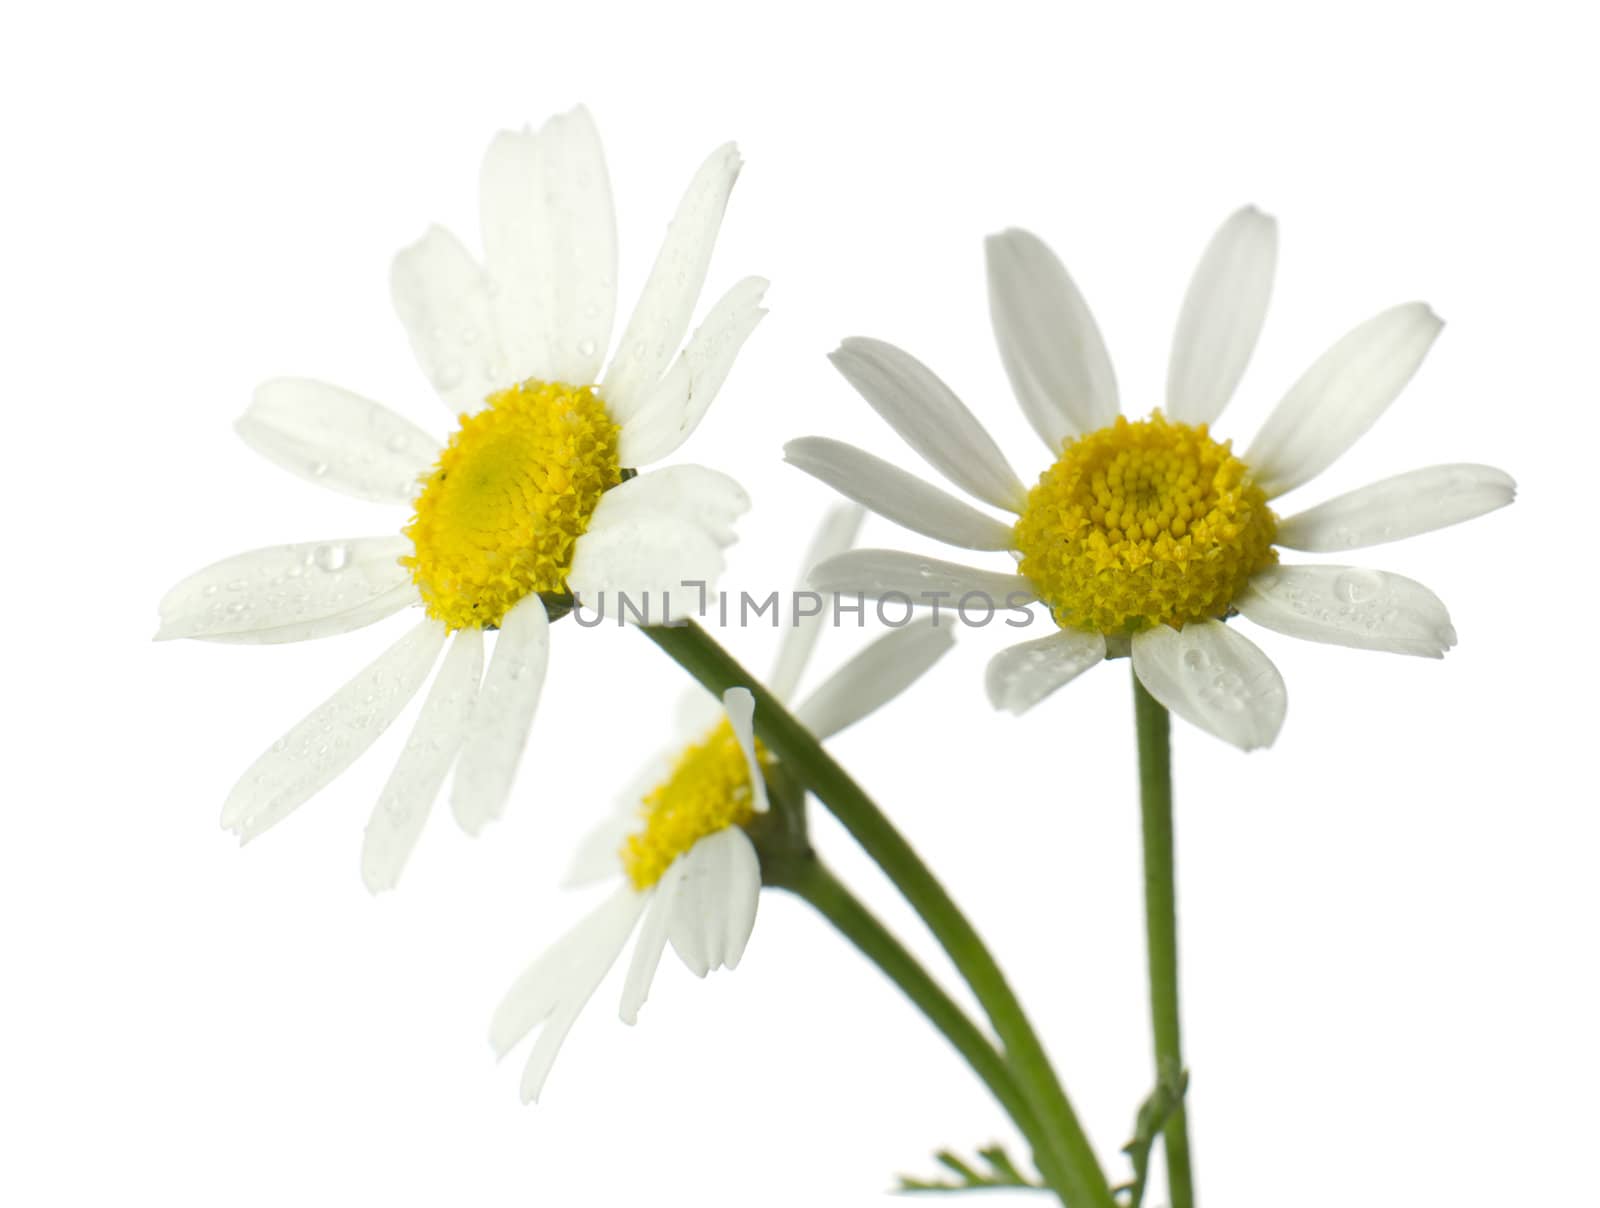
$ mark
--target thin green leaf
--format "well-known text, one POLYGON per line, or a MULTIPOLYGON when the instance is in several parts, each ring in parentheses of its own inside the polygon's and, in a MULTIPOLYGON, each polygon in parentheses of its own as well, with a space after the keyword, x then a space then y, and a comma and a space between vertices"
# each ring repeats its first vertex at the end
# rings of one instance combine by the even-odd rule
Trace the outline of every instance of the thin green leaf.
POLYGON ((1171 1115, 1181 1104, 1187 1088, 1188 1077, 1185 1071, 1172 1080, 1163 1079, 1143 1102, 1137 1111, 1134 1136, 1123 1148, 1134 1169, 1133 1181, 1118 1186, 1114 1191, 1124 1208, 1140 1208, 1147 1188, 1149 1166, 1154 1144, 1171 1115))
POLYGON ((978 1190, 1007 1189, 1047 1190, 1045 1184, 1024 1174, 1001 1145, 992 1145, 978 1149, 977 1154, 985 1169, 981 1169, 947 1148, 935 1152, 935 1159, 953 1174, 953 1178, 925 1179, 901 1175, 896 1190, 901 1193, 941 1192, 945 1193, 978 1190))

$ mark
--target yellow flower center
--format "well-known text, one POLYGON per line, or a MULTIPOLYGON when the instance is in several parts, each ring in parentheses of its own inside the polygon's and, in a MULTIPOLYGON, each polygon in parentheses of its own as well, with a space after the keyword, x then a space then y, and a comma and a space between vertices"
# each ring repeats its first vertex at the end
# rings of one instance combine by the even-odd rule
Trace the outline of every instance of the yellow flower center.
POLYGON ((1206 427, 1169 422, 1159 412, 1137 423, 1119 417, 1113 425, 1068 442, 1059 460, 1042 475, 1014 529, 1021 573, 1032 583, 1060 626, 1121 637, 1163 623, 1180 629, 1186 622, 1225 616, 1235 595, 1254 572, 1277 560, 1272 544, 1278 521, 1245 464, 1209 436, 1206 427))
MULTIPOLYGON (((755 814, 754 796, 748 764, 730 723, 725 719, 699 742, 690 745, 679 757, 667 779, 644 797, 640 810, 643 828, 629 837, 620 852, 625 871, 635 888, 642 891, 656 884, 672 862, 703 838, 731 826, 747 824, 755 814)), ((763 770, 773 767, 773 759, 758 740, 756 748, 758 761, 763 770)))
POLYGON ((603 492, 623 481, 618 455, 618 431, 593 388, 530 380, 490 396, 484 410, 460 417, 460 425, 429 476, 416 505, 416 515, 404 531, 414 544, 414 554, 405 558, 429 615, 454 629, 498 626, 510 608, 531 593, 564 593, 578 538, 584 533, 603 492))

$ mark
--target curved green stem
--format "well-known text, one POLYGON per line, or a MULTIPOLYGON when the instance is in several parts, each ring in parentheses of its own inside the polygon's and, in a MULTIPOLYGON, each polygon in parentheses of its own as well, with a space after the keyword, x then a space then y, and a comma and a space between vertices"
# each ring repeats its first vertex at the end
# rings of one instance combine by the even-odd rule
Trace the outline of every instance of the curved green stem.
MULTIPOLYGON (((1184 1072, 1181 1043, 1169 715, 1134 675, 1134 685, 1144 857, 1144 880, 1152 1029, 1157 1075, 1161 1083, 1181 1086, 1184 1072)), ((1162 1128, 1171 1208, 1194 1208, 1194 1195, 1185 1103, 1180 1099, 1162 1128)))
POLYGON ((993 956, 939 882, 889 820, 800 723, 702 629, 691 623, 680 626, 644 628, 644 633, 716 696, 735 686, 750 689, 756 701, 755 724, 758 735, 780 762, 788 767, 838 819, 891 880, 933 933, 984 1008, 1003 1046, 1008 1063, 1042 1125, 1051 1167, 1059 1171, 1068 1202, 1075 1208, 1116 1208, 1110 1188, 1083 1130, 1037 1036, 993 956))
POLYGON ((813 907, 904 993, 907 997, 964 1058, 1034 1148, 1036 1161, 1045 1151, 1037 1119, 1004 1060, 991 1041, 874 915, 813 855, 777 859, 763 859, 763 882, 790 891, 813 907))

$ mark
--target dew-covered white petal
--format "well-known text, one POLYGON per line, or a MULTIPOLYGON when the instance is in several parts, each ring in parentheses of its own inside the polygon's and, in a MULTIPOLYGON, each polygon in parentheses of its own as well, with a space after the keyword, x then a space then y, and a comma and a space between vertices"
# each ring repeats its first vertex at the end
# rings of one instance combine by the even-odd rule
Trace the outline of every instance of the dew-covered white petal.
POLYGON ((636 940, 626 975, 619 1008, 620 1020, 631 1026, 637 1022, 638 1013, 646 1000, 667 941, 672 917, 684 878, 684 864, 682 858, 674 861, 651 890, 646 891, 649 901, 636 940))
POLYGON ((537 960, 516 981, 497 1008, 490 1025, 490 1042, 497 1056, 502 1057, 536 1027, 543 1025, 525 1068, 521 1084, 522 1102, 536 1101, 557 1054, 570 1028, 622 951, 647 900, 627 884, 616 891, 537 960))
POLYGON ((1454 525, 1508 505, 1515 498, 1515 481, 1503 471, 1486 465, 1452 464, 1423 468, 1382 480, 1335 498, 1280 522, 1275 541, 1279 546, 1315 552, 1335 552, 1391 542, 1454 525))
POLYGON ((223 806, 221 824, 246 842, 276 824, 347 769, 387 728, 419 689, 437 658, 446 636, 443 625, 429 618, 414 628, 265 751, 235 784, 223 806))
POLYGON ((1046 637, 1017 644, 1001 651, 989 661, 985 681, 988 698, 995 708, 1017 715, 1025 713, 1051 694, 1103 660, 1106 655, 1106 642, 1101 634, 1065 629, 1046 637))
POLYGON ((536 378, 580 385, 596 382, 609 343, 615 307, 617 260, 614 208, 603 150, 590 114, 582 107, 550 118, 538 132, 501 132, 487 151, 480 178, 480 205, 487 276, 491 284, 497 331, 507 360, 508 382, 536 378))
POLYGON ((694 615, 724 568, 723 545, 700 524, 669 516, 646 517, 587 533, 579 540, 567 583, 583 608, 608 619, 655 626, 694 615))
MULTIPOLYGON (((769 692, 780 701, 786 701, 791 697, 803 674, 824 624, 825 606, 814 612, 792 608, 767 685, 769 692)), ((828 511, 802 562, 801 587, 808 585, 811 568, 848 549, 854 543, 864 516, 863 509, 854 505, 840 505, 828 511)))
POLYGON ((487 150, 480 170, 480 226, 485 255, 484 275, 499 346, 506 359, 507 376, 513 381, 554 379, 550 342, 552 333, 552 282, 545 277, 546 247, 537 221, 540 209, 539 136, 529 129, 498 132, 487 150))
POLYGON ((672 368, 625 419, 613 412, 613 418, 622 424, 618 454, 622 464, 634 467, 651 464, 673 453, 694 432, 717 395, 745 342, 767 312, 761 305, 767 281, 752 276, 735 285, 719 301, 697 329, 672 368))
POLYGON ((231 633, 205 635, 202 640, 223 644, 248 645, 270 645, 295 643, 340 635, 364 628, 421 603, 415 587, 410 581, 337 613, 278 626, 231 633))
POLYGON ((1265 318, 1272 289, 1278 246, 1277 221, 1252 206, 1235 211, 1221 226, 1208 245, 1190 283, 1181 310, 1171 352, 1167 386, 1167 413, 1170 420, 1192 425, 1213 424, 1231 398, 1251 358, 1265 318))
POLYGON ((1026 230, 1009 229, 985 240, 991 317, 1002 362, 1026 417, 1052 452, 1058 455, 1065 439, 1107 426, 1116 419, 1119 407, 1117 386, 1111 361, 1092 313, 1058 257, 1043 241, 1026 230))
POLYGON ((794 709, 795 716, 821 741, 852 725, 900 695, 937 662, 955 643, 955 620, 949 615, 919 618, 878 638, 845 664, 794 709))
POLYGON ((965 597, 974 595, 991 603, 996 609, 1024 605, 1038 598, 1035 590, 1025 577, 982 570, 896 550, 864 549, 842 553, 814 567, 809 580, 817 591, 860 594, 867 598, 908 597, 913 604, 954 606, 965 597))
POLYGON ((459 825, 470 834, 477 834, 486 822, 496 819, 504 809, 540 697, 548 663, 549 630, 547 613, 538 595, 531 594, 512 607, 502 620, 452 784, 452 808, 459 825))
POLYGON ((880 515, 911 530, 958 547, 981 550, 1009 550, 1015 541, 1010 527, 896 466, 843 442, 821 437, 806 437, 790 441, 784 449, 786 461, 880 515))
POLYGON ((408 570, 398 562, 412 547, 404 537, 389 536, 310 542, 259 549, 225 559, 192 574, 171 588, 160 602, 157 641, 184 638, 266 643, 303 640, 346 632, 389 616, 418 599, 408 570))
POLYGON ((1310 480, 1329 466, 1363 435, 1397 396, 1418 369, 1444 324, 1425 303, 1416 302, 1393 307, 1356 327, 1319 358, 1289 390, 1257 434, 1244 458, 1269 497, 1280 495, 1310 480))
POLYGON ((1190 723, 1246 751, 1270 745, 1279 734, 1286 711, 1286 689, 1277 668, 1258 647, 1221 621, 1208 620, 1186 623, 1181 632, 1162 624, 1141 632, 1132 639, 1132 666, 1146 690, 1161 704, 1190 723))
POLYGON ((1294 637, 1336 645, 1439 659, 1457 640, 1445 605, 1428 588, 1408 578, 1387 572, 1346 566, 1317 565, 1313 566, 1271 566, 1256 574, 1235 600, 1235 607, 1252 622, 1294 637))
POLYGON ((670 919, 669 934, 674 948, 689 970, 701 977, 721 967, 737 968, 753 928, 760 893, 760 867, 754 846, 741 827, 729 827, 699 840, 679 861, 684 865, 683 878, 670 919))
POLYGON ((765 780, 758 758, 753 720, 755 706, 753 695, 747 688, 733 687, 724 692, 722 702, 733 732, 745 759, 753 796, 752 806, 756 813, 766 813, 770 807, 765 780))
POLYGON ((266 381, 257 388, 251 406, 235 423, 236 431, 251 448, 275 464, 300 477, 356 497, 381 502, 405 503, 412 498, 440 449, 439 443, 425 431, 378 403, 332 385, 308 379, 285 378, 266 381))
POLYGON ((735 521, 750 509, 750 499, 741 486, 729 476, 699 465, 681 464, 649 471, 603 493, 591 517, 585 537, 614 528, 620 528, 651 519, 669 519, 695 525, 723 547, 736 540, 735 521))
POLYGON ((516 382, 500 347, 488 279, 480 265, 452 234, 437 226, 396 256, 391 269, 391 296, 421 369, 442 399, 455 413, 476 412, 491 394, 516 382))
POLYGON ((829 359, 857 391, 917 453, 955 485, 980 500, 1009 511, 1020 512, 1025 505, 1027 492, 992 438, 951 389, 926 366, 906 352, 882 341, 854 336, 845 340, 829 359))
POLYGON ((456 632, 407 742, 371 814, 364 835, 361 863, 363 880, 369 892, 377 893, 395 887, 450 769, 465 739, 483 672, 484 654, 482 630, 470 627, 456 632))
POLYGON ((699 168, 680 203, 651 272, 604 377, 603 394, 616 417, 633 415, 670 365, 687 331, 709 264, 726 205, 742 164, 737 149, 731 142, 715 150, 699 168))

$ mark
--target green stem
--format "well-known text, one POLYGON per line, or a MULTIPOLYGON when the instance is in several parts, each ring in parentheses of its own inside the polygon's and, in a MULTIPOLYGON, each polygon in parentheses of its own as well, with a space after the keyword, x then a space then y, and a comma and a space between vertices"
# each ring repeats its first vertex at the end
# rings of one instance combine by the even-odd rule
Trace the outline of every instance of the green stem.
POLYGON ((874 915, 813 855, 763 860, 763 883, 786 889, 812 906, 902 991, 969 1064, 1035 1149, 1036 1160, 1045 1154, 1042 1136, 1035 1116, 1003 1058, 990 1040, 874 915))
MULTIPOLYGON (((1144 859, 1144 884, 1152 1028, 1157 1077, 1163 1083, 1181 1087, 1184 1071, 1181 1045, 1169 717, 1166 709, 1148 693, 1135 674, 1134 682, 1144 859)), ((1162 1129, 1171 1208, 1193 1208, 1194 1195, 1185 1103, 1181 1098, 1162 1129)))
POLYGON ((1003 1046, 1008 1063, 1042 1125, 1053 1167, 1061 1172, 1066 1198, 1073 1208, 1116 1208, 1110 1188, 1079 1122, 1032 1027, 991 953, 939 882, 880 809, 787 710, 696 624, 646 628, 642 631, 716 696, 735 686, 750 689, 755 699, 755 729, 772 754, 792 771, 835 816, 891 880, 928 927, 967 982, 989 1018, 1003 1046))

